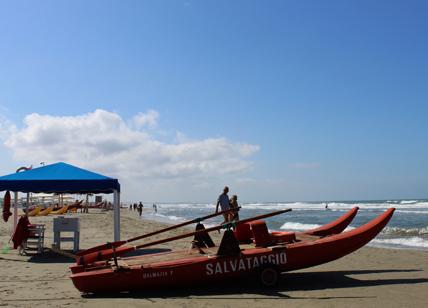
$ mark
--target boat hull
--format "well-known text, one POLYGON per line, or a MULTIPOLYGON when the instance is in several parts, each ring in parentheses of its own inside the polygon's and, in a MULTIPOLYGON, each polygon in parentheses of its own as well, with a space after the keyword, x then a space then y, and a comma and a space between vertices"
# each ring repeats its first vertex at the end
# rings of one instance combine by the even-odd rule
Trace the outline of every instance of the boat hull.
POLYGON ((271 247, 243 249, 239 255, 229 256, 220 256, 213 254, 197 254, 191 257, 185 257, 173 260, 168 260, 168 253, 147 256, 155 260, 163 256, 165 261, 140 263, 135 261, 144 260, 145 256, 125 258, 119 261, 118 267, 110 262, 99 262, 89 267, 76 271, 70 276, 75 286, 79 291, 87 293, 128 291, 201 284, 221 280, 227 280, 257 275, 264 266, 271 266, 281 272, 310 267, 332 261, 344 256, 362 247, 375 237, 385 226, 393 215, 394 209, 390 209, 367 224, 353 230, 320 238, 312 241, 305 241, 271 247))
POLYGON ((138 266, 127 268, 105 268, 91 272, 82 272, 77 274, 73 274, 71 278, 75 286, 79 291, 87 293, 108 292, 115 291, 113 292, 151 289, 201 284, 224 279, 228 280, 254 275, 259 267, 265 264, 274 264, 283 270, 287 262, 287 255, 284 249, 279 249, 275 250, 268 248, 261 248, 243 252, 239 257, 218 257, 212 258, 204 256, 186 259, 179 262, 165 262, 142 268, 138 266))
POLYGON ((346 213, 337 219, 329 223, 318 228, 313 229, 305 231, 304 233, 310 235, 325 236, 333 234, 338 234, 345 230, 346 228, 352 221, 356 215, 359 209, 359 207, 354 207, 346 213))
POLYGON ((395 209, 391 208, 381 215, 364 225, 352 230, 338 234, 325 237, 309 243, 300 242, 287 245, 287 253, 288 261, 285 267, 286 271, 306 268, 333 261, 353 252, 364 246, 380 233, 389 221, 392 216, 395 209))

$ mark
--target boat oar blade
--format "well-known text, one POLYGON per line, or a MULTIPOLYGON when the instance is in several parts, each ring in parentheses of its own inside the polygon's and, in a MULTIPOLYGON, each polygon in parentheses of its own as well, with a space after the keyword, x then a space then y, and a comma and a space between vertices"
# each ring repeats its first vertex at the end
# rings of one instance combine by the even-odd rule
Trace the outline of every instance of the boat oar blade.
POLYGON ((106 249, 89 253, 85 255, 80 256, 76 259, 76 263, 79 265, 85 265, 93 263, 97 261, 107 260, 111 259, 114 255, 119 256, 120 256, 133 251, 136 249, 134 246, 123 246, 114 250, 112 249, 106 249))
POLYGON ((118 241, 116 242, 108 243, 100 245, 90 248, 86 250, 81 251, 76 254, 77 256, 81 256, 86 255, 91 253, 96 252, 103 250, 110 249, 113 247, 118 247, 126 243, 126 241, 118 241))

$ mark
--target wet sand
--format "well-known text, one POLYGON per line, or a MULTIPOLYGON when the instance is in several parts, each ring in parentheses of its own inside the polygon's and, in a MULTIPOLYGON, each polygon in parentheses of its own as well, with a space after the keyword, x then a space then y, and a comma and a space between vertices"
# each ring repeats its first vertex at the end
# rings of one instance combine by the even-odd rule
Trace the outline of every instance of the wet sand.
MULTIPOLYGON (((16 250, 11 250, 5 254, 0 254, 0 306, 13 307, 130 307, 148 306, 153 307, 265 307, 273 306, 288 307, 428 307, 428 251, 398 250, 364 247, 358 251, 334 262, 303 270, 283 274, 279 285, 273 289, 263 289, 251 281, 196 287, 192 289, 163 290, 156 292, 144 292, 100 297, 80 294, 74 287, 69 277, 69 268, 73 260, 51 253, 35 256, 20 256, 16 250)), ((87 248, 113 239, 113 213, 92 209, 89 214, 76 214, 68 216, 80 217, 81 231, 81 248, 87 248)), ((165 224, 139 219, 137 212, 123 209, 121 219, 122 239, 128 238, 165 227, 165 224)), ((50 247, 53 239, 52 226, 53 216, 29 218, 32 223, 46 223, 45 247, 50 247)), ((12 225, 11 218, 8 223, 0 222, 0 244, 2 249, 9 239, 12 225)), ((154 249, 189 248, 191 238, 154 247, 154 249)), ((157 239, 182 233, 183 228, 152 238, 157 239)), ((62 248, 71 249, 71 243, 62 244, 62 248)), ((213 238, 218 243, 219 235, 214 231, 213 238)))

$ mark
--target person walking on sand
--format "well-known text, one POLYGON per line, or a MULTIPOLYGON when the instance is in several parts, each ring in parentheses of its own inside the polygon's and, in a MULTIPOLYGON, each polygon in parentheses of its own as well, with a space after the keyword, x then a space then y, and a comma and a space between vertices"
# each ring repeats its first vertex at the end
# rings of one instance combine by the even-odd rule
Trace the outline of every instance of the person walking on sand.
POLYGON ((139 216, 142 216, 143 207, 144 207, 141 201, 140 201, 138 205, 138 208, 139 216))
MULTIPOLYGON (((215 213, 218 213, 219 205, 220 207, 222 212, 230 209, 229 197, 228 196, 229 189, 226 185, 223 190, 223 193, 219 195, 216 206, 216 210, 215 213)), ((229 213, 225 213, 223 214, 224 218, 224 222, 222 223, 226 223, 230 221, 230 217, 229 213)))

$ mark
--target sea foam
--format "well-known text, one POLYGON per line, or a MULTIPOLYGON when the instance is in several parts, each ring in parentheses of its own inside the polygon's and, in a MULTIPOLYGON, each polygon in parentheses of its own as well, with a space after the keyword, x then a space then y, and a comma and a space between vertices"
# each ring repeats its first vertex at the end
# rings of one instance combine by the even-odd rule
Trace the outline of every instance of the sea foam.
POLYGON ((398 248, 405 246, 403 247, 410 247, 424 249, 428 248, 428 241, 422 238, 418 237, 412 237, 408 238, 400 238, 380 239, 376 238, 370 242, 371 246, 379 246, 384 247, 382 246, 390 247, 392 246, 398 248))

